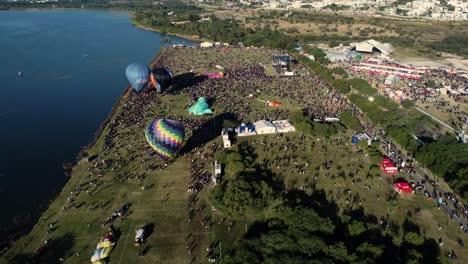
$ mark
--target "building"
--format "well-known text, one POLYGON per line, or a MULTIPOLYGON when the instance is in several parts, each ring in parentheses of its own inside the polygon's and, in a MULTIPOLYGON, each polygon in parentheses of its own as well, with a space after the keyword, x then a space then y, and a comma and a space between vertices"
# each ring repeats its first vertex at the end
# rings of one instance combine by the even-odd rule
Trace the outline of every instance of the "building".
POLYGON ((236 129, 236 131, 237 135, 242 137, 243 136, 249 136, 254 135, 256 134, 255 129, 257 128, 253 125, 247 125, 243 123, 236 129))
POLYGON ((212 177, 212 181, 214 185, 216 185, 220 179, 221 177, 222 172, 222 168, 221 164, 220 164, 216 161, 215 160, 214 167, 214 172, 212 177))
POLYGON ((352 48, 358 52, 365 53, 380 53, 387 56, 393 52, 393 50, 390 44, 384 44, 379 42, 372 39, 357 43, 353 43, 351 44, 352 48))
POLYGON ((260 135, 261 134, 271 134, 276 133, 276 127, 270 122, 265 120, 261 120, 254 123, 256 133, 260 135))
POLYGON ((273 123, 273 124, 276 128, 278 133, 281 133, 294 132, 295 130, 294 126, 288 121, 290 120, 279 120, 271 122, 273 123))
POLYGON ((326 55, 327 59, 328 59, 332 62, 340 62, 349 61, 349 58, 348 53, 335 51, 331 50, 325 50, 326 55))
POLYGON ((223 128, 222 132, 222 136, 223 144, 224 148, 230 148, 231 146, 231 142, 229 138, 228 130, 223 128))

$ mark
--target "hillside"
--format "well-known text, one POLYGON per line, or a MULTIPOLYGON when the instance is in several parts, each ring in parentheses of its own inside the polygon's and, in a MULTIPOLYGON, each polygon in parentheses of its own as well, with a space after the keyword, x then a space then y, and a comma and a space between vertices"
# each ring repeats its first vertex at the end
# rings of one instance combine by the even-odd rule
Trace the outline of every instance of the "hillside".
POLYGON ((336 117, 353 109, 352 104, 342 95, 333 91, 327 83, 304 67, 295 67, 297 77, 277 77, 271 67, 272 57, 285 51, 262 48, 209 48, 173 47, 162 50, 152 65, 169 67, 175 75, 173 86, 163 94, 157 94, 151 86, 139 94, 130 89, 125 92, 96 142, 85 151, 85 155, 73 169, 72 176, 60 195, 50 206, 30 233, 18 241, 1 256, 0 263, 27 263, 34 259, 41 263, 58 263, 61 257, 67 263, 87 263, 100 239, 107 233, 110 225, 106 220, 117 209, 127 204, 123 219, 116 218, 113 223, 116 244, 109 257, 109 263, 207 263, 209 259, 218 259, 222 263, 300 263, 312 259, 322 262, 346 263, 364 261, 383 263, 407 262, 418 263, 434 263, 448 261, 447 254, 454 250, 458 263, 468 263, 468 251, 457 244, 465 236, 456 222, 452 220, 420 191, 413 194, 399 195, 392 189, 395 178, 409 178, 405 171, 394 177, 382 173, 379 168, 385 140, 371 144, 350 144, 355 131, 339 123, 329 124, 311 122, 310 118, 336 117), (155 156, 145 140, 144 127, 156 117, 170 117, 183 123, 187 133, 184 145, 175 159, 167 163, 155 156), (223 127, 233 127, 263 119, 274 120, 290 119, 298 131, 290 133, 233 137, 233 146, 224 151, 220 134, 223 127), (207 98, 215 115, 201 116, 189 115, 187 108, 202 96, 207 98), (210 179, 215 159, 223 165, 223 178, 215 187, 210 179), (142 227, 147 229, 146 242, 139 249, 133 245, 136 230, 142 227), (219 79, 208 79, 196 73, 224 71, 226 77, 219 79), (265 101, 282 102, 280 107, 266 106, 265 101), (438 246, 439 238, 445 243, 438 246))

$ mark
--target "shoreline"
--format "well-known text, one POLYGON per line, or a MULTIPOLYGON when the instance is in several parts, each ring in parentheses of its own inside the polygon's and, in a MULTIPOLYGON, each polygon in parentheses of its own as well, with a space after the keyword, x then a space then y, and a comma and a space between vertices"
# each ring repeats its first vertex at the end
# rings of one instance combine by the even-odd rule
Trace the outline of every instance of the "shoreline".
POLYGON ((131 25, 137 28, 144 30, 155 32, 160 33, 158 34, 170 36, 187 39, 192 41, 195 42, 212 41, 204 38, 201 38, 195 35, 188 35, 177 33, 171 33, 161 34, 162 33, 158 30, 141 24, 135 21, 134 22, 133 14, 131 17, 131 25))
MULTIPOLYGON (((49 207, 61 194, 73 175, 71 173, 67 178, 64 173, 66 180, 61 188, 57 189, 53 195, 38 208, 35 214, 38 217, 35 219, 31 219, 18 227, 14 227, 11 232, 5 232, 6 239, 0 242, 0 256, 14 243, 22 237, 29 234, 39 222, 43 215, 49 208, 49 207)), ((105 119, 101 123, 98 128, 94 133, 92 138, 88 144, 82 146, 75 157, 75 165, 71 168, 71 172, 79 161, 85 157, 88 150, 94 147, 97 142, 104 132, 109 123, 115 115, 124 99, 128 96, 132 89, 131 85, 128 85, 117 99, 105 119)), ((128 11, 131 19, 131 25, 148 31, 159 32, 159 31, 134 24, 131 12, 128 11)), ((161 49, 148 63, 150 65, 156 61, 160 55, 163 48, 162 46, 161 49)), ((195 40, 187 36, 175 36, 178 37, 185 38, 193 41, 195 40)), ((24 9, 21 11, 29 11, 24 9)))

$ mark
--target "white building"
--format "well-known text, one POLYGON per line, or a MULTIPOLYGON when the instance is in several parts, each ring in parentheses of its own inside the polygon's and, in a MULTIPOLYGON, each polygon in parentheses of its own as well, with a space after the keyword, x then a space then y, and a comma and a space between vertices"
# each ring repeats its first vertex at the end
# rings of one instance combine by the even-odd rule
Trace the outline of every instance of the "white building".
POLYGON ((287 120, 278 120, 272 122, 275 127, 276 127, 277 131, 277 132, 281 133, 294 132, 295 130, 294 126, 287 120))
POLYGON ((359 52, 370 53, 371 53, 375 50, 379 52, 384 55, 388 55, 392 53, 394 51, 393 50, 390 44, 384 44, 379 42, 372 39, 358 43, 352 43, 351 46, 354 46, 355 50, 359 52))
POLYGON ((212 181, 214 185, 216 185, 221 176, 222 172, 222 169, 221 164, 220 164, 216 161, 215 160, 214 167, 214 172, 212 176, 212 181))
POLYGON ((254 123, 255 129, 257 134, 271 134, 276 133, 276 127, 270 122, 265 120, 261 120, 254 123))
POLYGON ((222 136, 223 144, 224 148, 230 148, 231 146, 231 142, 229 138, 229 135, 227 129, 223 129, 222 132, 222 136))

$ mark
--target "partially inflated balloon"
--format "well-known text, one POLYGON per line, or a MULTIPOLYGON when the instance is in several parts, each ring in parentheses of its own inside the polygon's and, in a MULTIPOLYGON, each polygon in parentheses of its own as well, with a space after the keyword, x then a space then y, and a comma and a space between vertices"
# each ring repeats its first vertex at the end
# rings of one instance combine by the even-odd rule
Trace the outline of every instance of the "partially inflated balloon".
POLYGON ((168 119, 155 119, 150 122, 145 131, 145 136, 147 141, 156 153, 158 155, 165 160, 167 160, 173 157, 180 147, 185 137, 185 131, 183 125, 179 122, 174 120, 168 119))
POLYGON ((172 83, 173 79, 173 75, 171 71, 169 69, 165 68, 156 68, 151 71, 150 79, 154 86, 157 90, 160 94, 161 93, 167 89, 172 83))
POLYGON ((128 65, 126 69, 126 75, 128 80, 135 90, 139 92, 147 83, 149 78, 150 70, 148 66, 141 64, 133 63, 129 65, 128 65))

